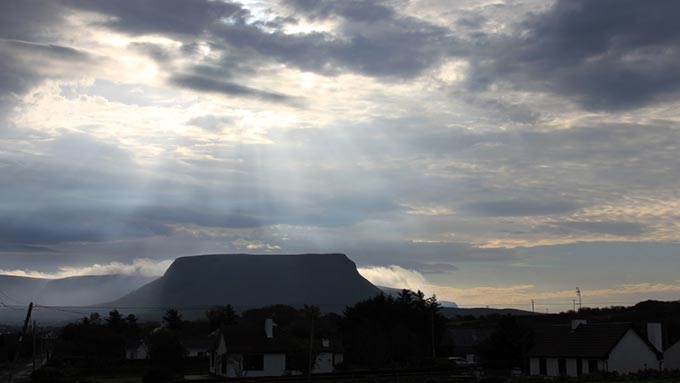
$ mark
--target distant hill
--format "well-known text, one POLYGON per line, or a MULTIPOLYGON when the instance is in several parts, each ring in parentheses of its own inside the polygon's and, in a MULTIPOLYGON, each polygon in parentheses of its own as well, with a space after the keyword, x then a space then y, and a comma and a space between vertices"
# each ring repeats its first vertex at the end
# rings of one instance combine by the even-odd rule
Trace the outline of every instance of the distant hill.
POLYGON ((112 274, 108 275, 77 276, 58 279, 35 278, 6 275, 0 275, 0 300, 10 305, 32 301, 42 305, 69 306, 85 306, 116 299, 140 287, 154 279, 150 277, 112 274))
MULTIPOLYGON (((390 287, 382 286, 376 286, 385 294, 393 297, 397 297, 398 295, 402 290, 402 289, 390 287)), ((458 307, 456 303, 455 302, 447 301, 438 301, 441 305, 443 307, 450 307, 454 308, 458 307)))
POLYGON ((115 307, 138 308, 173 307, 180 308, 202 307, 223 304, 231 304, 241 309, 277 304, 300 306, 304 304, 314 304, 326 311, 342 311, 346 306, 375 296, 381 291, 359 274, 353 261, 343 254, 254 255, 246 254, 216 254, 177 258, 162 277, 106 305, 115 307))
POLYGON ((507 308, 503 309, 485 308, 475 308, 443 307, 441 313, 448 318, 453 318, 457 316, 468 316, 479 317, 491 315, 507 315, 522 316, 543 315, 529 311, 507 308))

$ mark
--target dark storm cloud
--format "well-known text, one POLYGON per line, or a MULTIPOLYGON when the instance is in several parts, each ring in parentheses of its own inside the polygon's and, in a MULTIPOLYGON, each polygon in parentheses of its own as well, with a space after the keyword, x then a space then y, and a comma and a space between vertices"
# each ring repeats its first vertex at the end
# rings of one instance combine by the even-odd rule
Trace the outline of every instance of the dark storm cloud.
POLYGON ((644 2, 633 0, 559 0, 547 12, 531 16, 517 28, 513 36, 501 38, 487 45, 488 53, 476 60, 470 81, 477 86, 485 87, 499 80, 511 82, 519 88, 540 91, 547 90, 574 100, 587 109, 602 110, 617 110, 641 107, 660 100, 672 99, 680 90, 680 74, 676 69, 680 64, 680 25, 676 17, 680 12, 680 3, 672 0, 659 0, 644 2))
MULTIPOLYGON (((412 77, 438 63, 439 59, 457 49, 448 29, 436 26, 415 18, 397 15, 392 9, 378 2, 341 2, 337 4, 330 2, 293 2, 291 7, 297 14, 310 18, 323 18, 338 14, 344 21, 336 35, 325 33, 293 34, 284 33, 282 29, 285 25, 294 22, 296 14, 291 17, 279 18, 272 22, 249 21, 250 12, 238 4, 203 0, 166 2, 158 0, 133 2, 83 1, 71 0, 65 4, 114 17, 103 25, 130 34, 158 33, 183 35, 179 37, 190 44, 202 39, 210 41, 212 49, 225 53, 222 64, 228 64, 232 61, 260 62, 264 59, 275 60, 300 69, 329 74, 344 70, 353 71, 373 76, 412 77)), ((167 53, 154 48, 149 52, 161 59, 167 58, 167 53)))
POLYGON ((284 2, 291 6, 298 12, 312 19, 324 19, 336 16, 359 22, 373 22, 389 20, 395 16, 395 11, 378 1, 363 1, 351 0, 343 1, 321 0, 288 0, 284 2))
POLYGON ((24 40, 31 41, 39 37, 48 39, 53 38, 54 27, 61 22, 64 15, 64 11, 57 1, 27 0, 8 0, 0 2, 0 37, 10 39, 24 40))
POLYGON ((101 13, 112 17, 112 19, 105 21, 104 25, 128 34, 162 33, 195 35, 200 34, 222 19, 239 16, 248 12, 238 4, 221 1, 193 0, 151 0, 129 1, 85 0, 63 0, 67 5, 85 10, 101 13))
POLYGON ((234 83, 223 81, 219 81, 213 78, 191 75, 175 75, 170 78, 169 83, 183 88, 195 90, 201 92, 216 93, 231 96, 239 96, 250 97, 272 102, 287 103, 293 103, 296 99, 290 96, 278 93, 264 91, 244 86, 234 83))
POLYGON ((598 221, 566 221, 564 222, 555 222, 548 225, 548 230, 554 232, 561 234, 568 234, 578 232, 585 232, 599 234, 605 234, 617 236, 632 236, 644 234, 647 230, 647 227, 643 224, 635 222, 598 221))

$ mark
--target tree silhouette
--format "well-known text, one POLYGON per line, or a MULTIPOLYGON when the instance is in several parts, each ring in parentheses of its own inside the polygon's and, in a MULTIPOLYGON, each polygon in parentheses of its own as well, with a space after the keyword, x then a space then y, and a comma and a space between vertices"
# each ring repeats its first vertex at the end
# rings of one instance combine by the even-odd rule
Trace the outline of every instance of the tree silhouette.
POLYGON ((235 323, 238 317, 232 305, 227 305, 225 306, 215 306, 207 310, 205 314, 210 326, 210 330, 214 330, 220 328, 221 326, 228 325, 235 323))
POLYGON ((165 327, 171 330, 180 330, 182 326, 182 317, 177 310, 173 309, 169 309, 162 318, 162 321, 165 327))
POLYGON ((109 316, 105 319, 107 326, 115 332, 122 332, 124 329, 126 324, 123 317, 117 309, 113 309, 115 310, 109 312, 109 316))
POLYGON ((439 313, 440 307, 435 296, 426 299, 421 291, 402 290, 396 298, 382 294, 347 308, 343 322, 343 339, 347 350, 346 361, 359 366, 374 368, 399 366, 404 367, 423 365, 426 359, 432 357, 444 330, 445 318, 439 313))

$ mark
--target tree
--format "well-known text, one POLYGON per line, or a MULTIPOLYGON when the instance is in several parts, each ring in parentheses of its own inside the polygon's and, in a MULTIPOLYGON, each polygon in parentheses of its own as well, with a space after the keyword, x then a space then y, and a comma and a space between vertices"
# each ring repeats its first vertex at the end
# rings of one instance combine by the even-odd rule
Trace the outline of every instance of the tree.
POLYGON ((150 358, 154 363, 169 366, 178 367, 178 366, 185 354, 185 350, 178 336, 175 332, 162 329, 157 329, 148 336, 147 343, 150 358))
POLYGON ((421 366, 427 358, 432 357, 444 330, 446 320, 439 312, 440 307, 435 296, 426 299, 423 293, 406 290, 400 292, 396 299, 382 294, 347 308, 343 322, 343 340, 347 349, 346 362, 373 368, 400 366, 398 367, 421 366))
POLYGON ((523 352, 525 348, 523 343, 526 339, 526 333, 518 324, 516 317, 508 315, 502 317, 498 323, 493 333, 480 345, 479 352, 483 360, 489 365, 497 367, 511 367, 521 365, 523 357, 523 352))
POLYGON ((210 326, 210 330, 214 330, 220 328, 221 326, 228 325, 232 324, 236 322, 237 316, 235 311, 232 305, 227 305, 225 306, 215 306, 207 310, 205 314, 210 326))
POLYGON ((167 329, 175 331, 180 330, 182 326, 182 317, 177 310, 173 309, 169 309, 162 318, 162 322, 167 329))
POLYGON ((113 331, 118 332, 122 332, 125 327, 125 321, 122 315, 117 309, 113 309, 115 310, 109 312, 109 316, 105 319, 108 327, 112 329, 113 331))
POLYGON ((130 314, 125 318, 125 322, 126 334, 128 337, 137 338, 139 335, 140 331, 138 323, 138 318, 134 314, 130 314))

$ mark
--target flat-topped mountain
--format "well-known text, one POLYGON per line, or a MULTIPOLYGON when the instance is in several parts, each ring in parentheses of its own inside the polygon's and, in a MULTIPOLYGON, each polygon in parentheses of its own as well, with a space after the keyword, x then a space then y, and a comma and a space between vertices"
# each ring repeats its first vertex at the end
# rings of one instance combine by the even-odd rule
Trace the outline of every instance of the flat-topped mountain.
POLYGON ((229 304, 242 308, 279 304, 298 306, 305 304, 315 304, 327 310, 341 310, 346 306, 379 294, 380 290, 359 274, 353 261, 343 254, 254 255, 250 254, 213 254, 177 258, 162 277, 113 302, 108 305, 131 308, 168 307, 182 308, 229 304))

